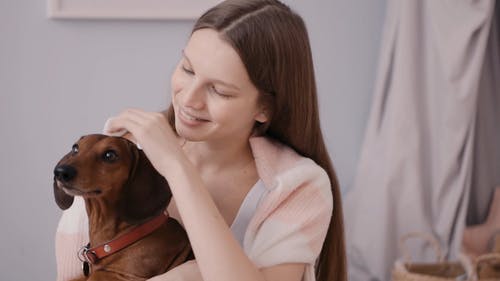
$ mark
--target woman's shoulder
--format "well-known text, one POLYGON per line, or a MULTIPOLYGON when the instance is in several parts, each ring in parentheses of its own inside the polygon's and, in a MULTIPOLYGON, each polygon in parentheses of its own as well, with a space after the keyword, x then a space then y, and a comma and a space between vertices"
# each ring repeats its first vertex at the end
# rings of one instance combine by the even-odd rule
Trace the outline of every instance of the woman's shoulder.
POLYGON ((272 189, 277 185, 276 180, 291 188, 307 183, 321 189, 325 189, 330 193, 330 183, 329 178, 325 170, 311 159, 300 155, 290 147, 273 139, 266 137, 255 137, 250 139, 252 150, 259 175, 268 189, 272 189))
POLYGON ((325 170, 318 165, 311 159, 302 156, 289 147, 269 138, 261 137, 250 139, 259 175, 264 183, 266 190, 260 200, 254 215, 248 226, 244 242, 244 247, 254 262, 262 267, 271 264, 291 262, 297 262, 313 264, 319 253, 327 231, 333 209, 333 200, 329 178, 325 170))

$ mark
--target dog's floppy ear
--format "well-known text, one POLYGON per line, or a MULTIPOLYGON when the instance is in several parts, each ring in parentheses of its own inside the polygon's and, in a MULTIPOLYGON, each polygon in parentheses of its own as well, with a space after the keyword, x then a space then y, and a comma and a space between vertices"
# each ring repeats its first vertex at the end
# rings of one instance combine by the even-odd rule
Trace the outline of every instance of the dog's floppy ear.
POLYGON ((132 162, 128 180, 127 180, 123 189, 118 207, 118 213, 122 219, 131 224, 139 224, 150 218, 159 214, 164 211, 171 198, 171 193, 167 182, 163 176, 157 172, 145 155, 143 151, 138 149, 135 144, 129 142, 132 162))
POLYGON ((54 178, 53 188, 54 190, 54 194, 55 200, 58 206, 63 210, 65 210, 69 208, 72 204, 74 200, 74 197, 65 193, 62 189, 57 186, 56 179, 54 178))

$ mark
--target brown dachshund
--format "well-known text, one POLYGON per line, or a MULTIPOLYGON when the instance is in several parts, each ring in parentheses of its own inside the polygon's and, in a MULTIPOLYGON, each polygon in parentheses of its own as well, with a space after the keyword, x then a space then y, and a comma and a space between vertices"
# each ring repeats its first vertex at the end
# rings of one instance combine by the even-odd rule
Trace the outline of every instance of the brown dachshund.
POLYGON ((193 257, 189 241, 184 229, 177 221, 164 212, 171 198, 171 193, 167 182, 154 168, 146 157, 143 151, 138 149, 136 145, 124 138, 101 135, 90 135, 82 137, 73 147, 71 151, 60 160, 54 171, 54 191, 55 199, 59 207, 64 210, 72 205, 75 196, 83 196, 89 220, 89 233, 90 243, 77 253, 83 264, 85 277, 74 280, 144 280, 163 273, 193 257))

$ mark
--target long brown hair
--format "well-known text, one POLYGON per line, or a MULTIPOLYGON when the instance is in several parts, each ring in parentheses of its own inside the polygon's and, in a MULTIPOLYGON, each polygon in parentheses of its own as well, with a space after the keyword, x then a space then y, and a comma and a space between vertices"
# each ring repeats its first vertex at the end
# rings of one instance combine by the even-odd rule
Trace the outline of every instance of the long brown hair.
MULTIPOLYGON (((289 146, 302 155, 312 159, 326 171, 330 179, 333 198, 333 212, 328 231, 316 268, 316 277, 318 281, 347 281, 343 218, 341 196, 337 178, 323 139, 320 125, 317 95, 311 50, 307 31, 302 18, 285 5, 277 0, 229 0, 221 3, 204 13, 196 22, 192 32, 206 27, 218 31, 222 39, 229 43, 239 54, 253 83, 260 92, 260 100, 268 109, 269 121, 264 124, 256 124, 258 131, 289 146)), ((173 109, 171 105, 167 114, 171 125, 174 126, 173 109)))

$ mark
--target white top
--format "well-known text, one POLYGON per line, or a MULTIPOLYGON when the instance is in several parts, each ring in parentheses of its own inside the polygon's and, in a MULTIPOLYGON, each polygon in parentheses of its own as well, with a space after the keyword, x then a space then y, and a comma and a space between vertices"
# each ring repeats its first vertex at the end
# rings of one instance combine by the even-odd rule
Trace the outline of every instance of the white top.
POLYGON ((250 221, 253 216, 258 205, 266 189, 261 179, 259 179, 256 183, 250 190, 247 194, 239 209, 237 214, 231 226, 231 229, 235 237, 242 247, 243 247, 244 234, 250 221))

